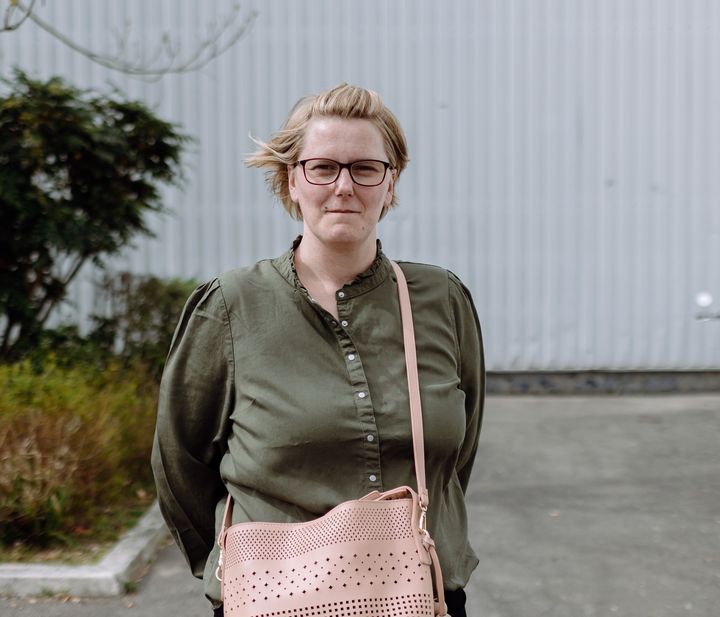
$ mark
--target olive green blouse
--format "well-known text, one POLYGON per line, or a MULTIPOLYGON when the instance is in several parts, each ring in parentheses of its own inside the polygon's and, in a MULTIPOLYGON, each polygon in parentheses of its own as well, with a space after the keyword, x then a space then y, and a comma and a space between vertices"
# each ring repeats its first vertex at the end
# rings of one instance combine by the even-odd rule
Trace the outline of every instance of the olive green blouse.
MULTIPOLYGON (((378 242, 378 254, 370 269, 336 292, 339 322, 313 300, 296 277, 292 249, 280 257, 226 273, 197 289, 188 300, 174 336, 162 380, 152 460, 161 511, 196 576, 204 578, 206 595, 216 605, 220 602, 219 584, 214 575, 219 550, 215 542, 227 491, 235 498, 233 521, 301 522, 315 518, 343 501, 406 484, 416 489, 400 315, 395 275, 378 242)), ((478 561, 468 542, 464 496, 475 455, 482 416, 485 376, 480 328, 469 292, 452 273, 434 266, 400 262, 409 286, 415 329, 425 433, 425 450, 429 496, 428 526, 437 546, 446 589, 463 588, 478 561)))

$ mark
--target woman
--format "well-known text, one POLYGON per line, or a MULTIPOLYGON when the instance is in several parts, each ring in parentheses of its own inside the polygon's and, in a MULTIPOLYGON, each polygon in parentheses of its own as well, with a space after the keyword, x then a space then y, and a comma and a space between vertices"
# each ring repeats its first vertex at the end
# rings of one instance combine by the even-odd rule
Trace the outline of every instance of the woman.
MULTIPOLYGON (((219 583, 214 575, 219 555, 215 540, 228 490, 234 499, 233 522, 259 521, 296 522, 314 519, 343 501, 402 485, 415 485, 402 334, 395 277, 376 237, 377 223, 396 202, 395 186, 408 160, 403 130, 376 93, 344 84, 297 103, 283 128, 247 160, 249 165, 269 169, 269 185, 291 215, 303 221, 303 233, 283 256, 230 272, 198 288, 188 300, 171 347, 162 381, 153 463, 161 509, 195 576, 204 577, 206 594, 221 615, 219 583)), ((476 450, 483 408, 484 368, 480 329, 469 292, 454 275, 438 267, 403 262, 412 301, 424 417, 427 478, 431 507, 427 521, 440 557, 449 611, 454 617, 465 614, 463 588, 478 561, 468 543, 464 496, 476 450)))

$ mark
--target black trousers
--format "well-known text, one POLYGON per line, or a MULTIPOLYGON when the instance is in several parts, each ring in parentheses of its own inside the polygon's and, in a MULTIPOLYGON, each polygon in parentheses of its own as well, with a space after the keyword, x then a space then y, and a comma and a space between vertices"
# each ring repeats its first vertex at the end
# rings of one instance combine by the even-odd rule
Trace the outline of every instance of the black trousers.
MULTIPOLYGON (((459 589, 455 591, 445 591, 445 598, 449 614, 453 617, 467 617, 465 608, 466 596, 463 589, 459 589)), ((222 605, 220 607, 214 610, 214 617, 224 617, 222 605)))

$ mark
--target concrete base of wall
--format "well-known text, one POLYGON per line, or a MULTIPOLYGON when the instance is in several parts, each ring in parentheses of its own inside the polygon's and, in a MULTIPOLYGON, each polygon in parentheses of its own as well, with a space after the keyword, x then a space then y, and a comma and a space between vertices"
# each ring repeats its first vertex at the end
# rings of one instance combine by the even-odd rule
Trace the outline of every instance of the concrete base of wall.
POLYGON ((493 394, 631 394, 720 392, 720 371, 679 372, 675 371, 559 371, 557 372, 488 372, 487 392, 493 394))

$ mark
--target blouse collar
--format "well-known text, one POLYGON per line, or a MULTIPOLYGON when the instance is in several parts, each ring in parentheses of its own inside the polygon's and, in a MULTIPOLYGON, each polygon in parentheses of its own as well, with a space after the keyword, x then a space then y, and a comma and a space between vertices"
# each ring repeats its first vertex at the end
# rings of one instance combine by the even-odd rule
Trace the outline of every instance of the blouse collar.
MULTIPOLYGON (((388 276, 391 270, 390 262, 383 252, 381 242, 377 240, 377 249, 375 258, 369 268, 360 274, 351 282, 342 287, 347 297, 354 297, 362 294, 380 285, 388 276)), ((293 242, 291 248, 282 255, 272 261, 274 267, 292 286, 298 289, 305 289, 297 275, 294 259, 294 251, 303 239, 301 234, 293 242)))

